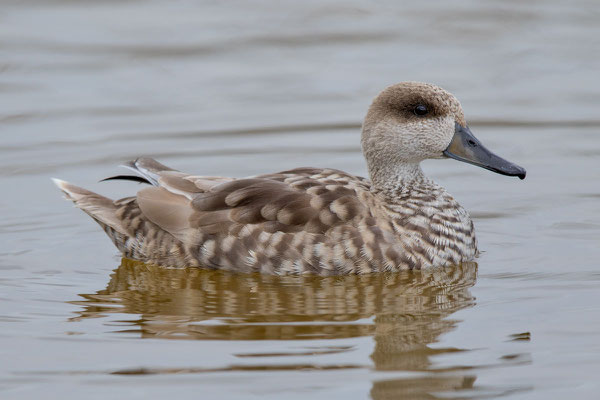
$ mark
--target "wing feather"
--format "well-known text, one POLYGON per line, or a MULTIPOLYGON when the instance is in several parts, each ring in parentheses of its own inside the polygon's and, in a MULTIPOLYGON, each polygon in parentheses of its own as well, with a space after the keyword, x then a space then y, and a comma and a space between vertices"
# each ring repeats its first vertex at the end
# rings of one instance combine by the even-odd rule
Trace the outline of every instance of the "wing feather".
POLYGON ((325 170, 313 168, 303 168, 279 173, 240 179, 188 175, 167 167, 150 159, 141 159, 131 164, 140 170, 142 177, 154 180, 157 186, 140 190, 137 197, 142 213, 151 221, 183 242, 194 244, 208 235, 237 235, 247 231, 248 227, 271 233, 278 232, 287 233, 303 231, 309 234, 323 234, 334 226, 357 217, 370 217, 369 209, 361 201, 357 193, 366 189, 363 180, 335 170, 325 170))

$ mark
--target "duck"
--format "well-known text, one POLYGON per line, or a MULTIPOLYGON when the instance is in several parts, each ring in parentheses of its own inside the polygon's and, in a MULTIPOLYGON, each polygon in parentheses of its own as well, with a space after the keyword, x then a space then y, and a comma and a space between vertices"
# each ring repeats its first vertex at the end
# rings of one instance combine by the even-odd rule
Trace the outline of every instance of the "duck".
POLYGON ((337 169, 305 167, 242 178, 193 175, 170 168, 151 158, 142 157, 123 165, 134 174, 112 176, 104 180, 127 180, 149 184, 133 195, 116 201, 58 179, 53 180, 66 197, 98 223, 125 258, 172 268, 196 267, 243 273, 340 275, 440 268, 471 262, 479 255, 473 222, 468 213, 446 190, 424 174, 419 164, 426 159, 452 159, 472 164, 503 175, 525 178, 525 169, 492 153, 472 133, 466 122, 461 104, 453 94, 433 84, 417 82, 402 82, 388 87, 376 96, 369 108, 362 126, 361 143, 370 178, 356 176, 337 169))

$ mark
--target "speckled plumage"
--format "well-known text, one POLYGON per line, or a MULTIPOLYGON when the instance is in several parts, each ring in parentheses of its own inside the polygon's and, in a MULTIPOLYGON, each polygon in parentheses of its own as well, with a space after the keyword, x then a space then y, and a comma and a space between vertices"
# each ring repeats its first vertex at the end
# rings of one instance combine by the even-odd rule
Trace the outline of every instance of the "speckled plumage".
POLYGON ((472 260, 478 254, 473 224, 467 212, 441 187, 423 175, 418 163, 425 158, 440 158, 452 139, 455 123, 464 124, 462 109, 454 96, 433 85, 409 82, 390 87, 375 99, 364 122, 362 142, 370 173, 370 180, 332 169, 304 168, 240 179, 188 175, 169 168, 149 158, 140 158, 127 166, 153 186, 142 189, 136 196, 114 201, 62 181, 56 183, 74 203, 98 222, 125 257, 161 265, 176 267, 201 267, 235 271, 280 274, 355 274, 446 266, 472 260), (414 104, 428 103, 432 115, 420 119, 409 112, 414 104))

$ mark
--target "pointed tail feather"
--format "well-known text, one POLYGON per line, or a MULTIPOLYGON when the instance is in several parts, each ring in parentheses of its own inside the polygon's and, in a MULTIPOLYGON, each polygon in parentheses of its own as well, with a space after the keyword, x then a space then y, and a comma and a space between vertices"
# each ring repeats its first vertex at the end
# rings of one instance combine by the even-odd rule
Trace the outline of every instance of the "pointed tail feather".
POLYGON ((123 235, 128 235, 115 214, 117 208, 113 200, 69 183, 60 179, 52 178, 57 187, 65 194, 66 199, 73 201, 76 206, 81 209, 89 215, 101 225, 110 227, 115 231, 123 235))

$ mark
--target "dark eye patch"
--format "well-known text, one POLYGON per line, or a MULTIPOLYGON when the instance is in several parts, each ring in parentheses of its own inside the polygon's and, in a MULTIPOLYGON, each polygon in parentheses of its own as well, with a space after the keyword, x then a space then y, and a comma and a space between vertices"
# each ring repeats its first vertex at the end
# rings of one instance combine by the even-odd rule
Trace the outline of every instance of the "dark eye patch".
POLYGON ((399 117, 403 119, 410 120, 435 117, 442 115, 445 110, 438 105, 434 99, 432 100, 418 94, 414 94, 396 98, 391 98, 387 106, 399 117))

